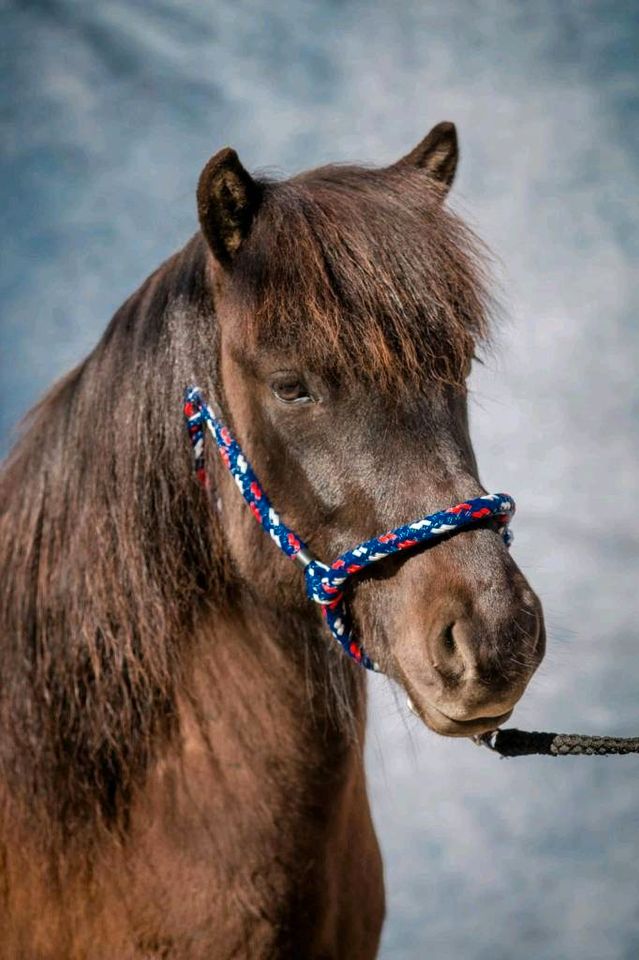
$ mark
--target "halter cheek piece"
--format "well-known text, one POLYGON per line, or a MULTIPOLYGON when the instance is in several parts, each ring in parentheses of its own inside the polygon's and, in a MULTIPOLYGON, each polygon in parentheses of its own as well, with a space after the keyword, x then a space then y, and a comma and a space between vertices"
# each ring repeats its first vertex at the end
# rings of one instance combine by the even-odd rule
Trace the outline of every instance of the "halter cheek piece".
POLYGON ((282 520, 271 504, 241 448, 224 423, 211 410, 196 387, 188 387, 185 393, 184 410, 194 455, 196 476, 203 486, 207 481, 204 463, 204 425, 208 427, 217 445, 221 458, 230 472, 256 520, 280 549, 304 570, 307 596, 322 606, 322 612, 332 635, 350 657, 368 669, 376 671, 380 668, 366 653, 361 643, 354 637, 344 591, 349 581, 362 570, 390 555, 442 537, 494 517, 507 546, 513 539, 507 526, 515 511, 513 499, 504 494, 484 495, 424 517, 366 541, 341 555, 329 566, 315 558, 307 546, 282 520))

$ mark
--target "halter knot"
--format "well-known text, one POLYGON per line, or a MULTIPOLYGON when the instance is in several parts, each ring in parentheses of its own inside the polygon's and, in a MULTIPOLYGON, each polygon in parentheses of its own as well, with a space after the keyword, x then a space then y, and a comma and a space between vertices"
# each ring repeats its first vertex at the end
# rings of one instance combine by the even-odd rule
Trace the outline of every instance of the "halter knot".
POLYGON ((343 597, 343 592, 336 586, 332 584, 330 579, 331 567, 316 559, 312 559, 304 569, 307 596, 312 600, 323 606, 329 606, 343 597))

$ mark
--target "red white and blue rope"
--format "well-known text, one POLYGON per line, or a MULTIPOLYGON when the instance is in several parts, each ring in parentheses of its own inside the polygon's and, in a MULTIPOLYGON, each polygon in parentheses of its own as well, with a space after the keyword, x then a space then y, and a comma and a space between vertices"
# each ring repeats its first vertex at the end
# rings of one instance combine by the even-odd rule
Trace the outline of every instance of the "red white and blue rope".
POLYGON ((507 545, 513 540, 508 525, 515 511, 514 499, 505 494, 487 494, 423 517, 366 541, 341 555, 329 566, 316 559, 307 546, 282 520, 271 504, 239 444, 228 428, 206 403, 197 387, 188 387, 185 393, 184 410, 194 455, 196 476, 203 486, 207 483, 204 461, 204 428, 205 424, 214 438, 220 455, 254 516, 280 549, 304 569, 307 596, 322 606, 322 611, 330 632, 348 655, 367 669, 376 671, 380 667, 367 654, 358 639, 354 636, 345 593, 349 581, 367 567, 393 554, 443 537, 493 518, 507 545))

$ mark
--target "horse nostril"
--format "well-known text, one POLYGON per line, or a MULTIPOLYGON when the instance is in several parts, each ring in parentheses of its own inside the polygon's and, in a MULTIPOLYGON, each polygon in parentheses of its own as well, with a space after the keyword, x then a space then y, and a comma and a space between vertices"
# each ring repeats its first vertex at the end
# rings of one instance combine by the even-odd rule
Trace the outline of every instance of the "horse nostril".
POLYGON ((465 654, 466 642, 463 621, 453 620, 440 626, 437 632, 430 638, 430 657, 432 666, 447 689, 452 689, 458 686, 465 676, 470 665, 465 654))
POLYGON ((464 638, 458 634, 461 625, 454 621, 447 624, 440 632, 438 636, 434 662, 435 667, 444 679, 451 682, 460 680, 467 666, 464 655, 464 638))
POLYGON ((456 648, 456 644, 453 631, 454 625, 452 622, 445 629, 442 636, 442 644, 446 652, 451 654, 455 652, 456 648))

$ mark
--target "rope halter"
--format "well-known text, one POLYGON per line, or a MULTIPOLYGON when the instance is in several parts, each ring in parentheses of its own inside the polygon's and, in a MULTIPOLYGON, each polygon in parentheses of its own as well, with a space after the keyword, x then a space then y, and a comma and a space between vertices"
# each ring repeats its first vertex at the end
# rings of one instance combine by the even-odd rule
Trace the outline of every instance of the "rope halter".
POLYGON ((366 568, 390 555, 433 541, 493 518, 507 546, 513 541, 508 525, 515 511, 514 501, 506 494, 487 494, 423 517, 365 541, 342 554, 328 566, 315 557, 304 542, 282 520, 271 504, 239 444, 219 417, 215 415, 196 387, 190 387, 185 390, 184 412, 193 449, 196 476, 202 485, 206 487, 207 479, 204 463, 204 425, 208 428, 216 443, 220 456, 231 474, 254 517, 282 551, 304 570, 307 596, 320 605, 327 625, 334 638, 351 658, 369 670, 378 671, 380 666, 370 658, 354 633, 345 594, 349 581, 366 568))

